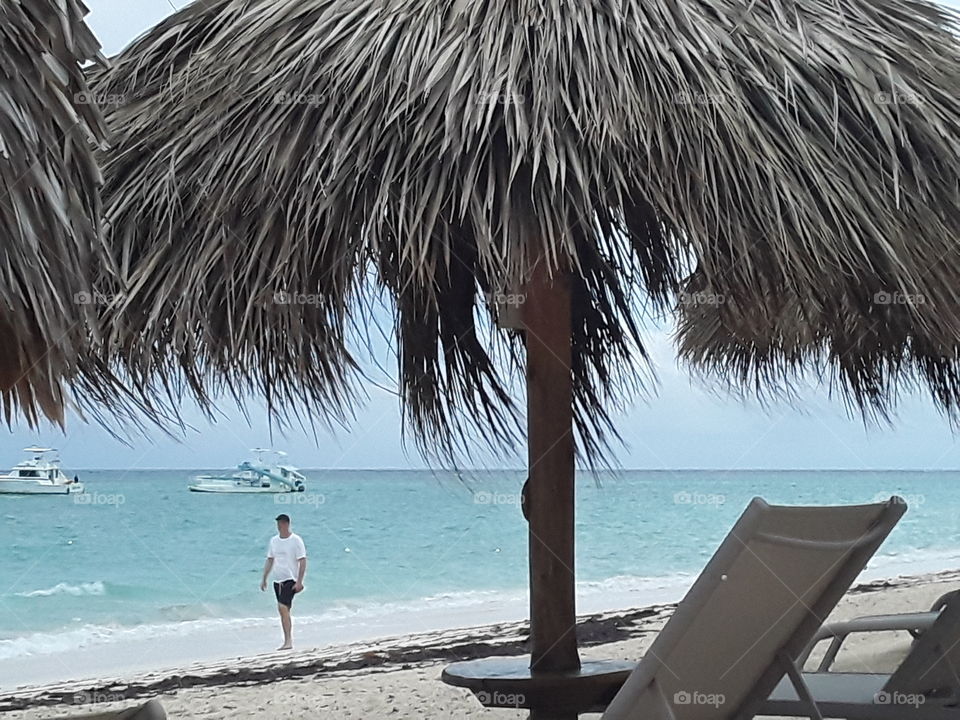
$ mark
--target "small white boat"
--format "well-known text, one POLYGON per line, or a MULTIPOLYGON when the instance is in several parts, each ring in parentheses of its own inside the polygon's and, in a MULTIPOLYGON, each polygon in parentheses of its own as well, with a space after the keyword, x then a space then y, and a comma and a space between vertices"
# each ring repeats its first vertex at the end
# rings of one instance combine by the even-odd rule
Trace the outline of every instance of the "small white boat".
POLYGON ((257 456, 255 461, 246 461, 238 465, 238 471, 228 475, 199 475, 194 477, 194 483, 189 486, 189 490, 193 492, 236 494, 271 494, 301 492, 305 490, 305 476, 296 468, 283 462, 286 453, 260 448, 251 451, 257 456))
POLYGON ((32 457, 16 465, 10 472, 0 475, 0 494, 35 495, 60 495, 82 493, 84 489, 77 476, 71 479, 64 474, 60 467, 60 461, 56 450, 51 448, 30 447, 23 449, 32 457))

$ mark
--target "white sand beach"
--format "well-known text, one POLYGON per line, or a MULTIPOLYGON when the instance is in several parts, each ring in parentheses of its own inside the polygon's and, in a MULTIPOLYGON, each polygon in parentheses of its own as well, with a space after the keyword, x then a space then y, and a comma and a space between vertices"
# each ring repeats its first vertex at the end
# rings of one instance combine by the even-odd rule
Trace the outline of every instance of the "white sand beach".
MULTIPOLYGON (((314 717, 348 720, 375 717, 440 719, 486 717, 510 720, 527 717, 525 712, 484 709, 467 691, 444 685, 439 678, 443 666, 458 659, 522 652, 524 628, 522 624, 503 624, 462 630, 420 634, 368 643, 240 659, 230 663, 184 668, 177 671, 108 679, 94 685, 73 686, 69 684, 23 689, 0 696, 0 708, 6 720, 34 720, 115 709, 143 697, 160 696, 171 717, 181 719, 223 720, 240 717, 276 719, 314 717)), ((830 620, 839 620, 863 615, 925 610, 943 593, 960 587, 960 570, 857 585, 838 606, 830 620)), ((582 658, 639 659, 674 608, 668 605, 597 615, 581 620, 582 658)), ((835 670, 884 672, 892 670, 907 651, 910 639, 907 633, 852 636, 836 661, 835 670)))

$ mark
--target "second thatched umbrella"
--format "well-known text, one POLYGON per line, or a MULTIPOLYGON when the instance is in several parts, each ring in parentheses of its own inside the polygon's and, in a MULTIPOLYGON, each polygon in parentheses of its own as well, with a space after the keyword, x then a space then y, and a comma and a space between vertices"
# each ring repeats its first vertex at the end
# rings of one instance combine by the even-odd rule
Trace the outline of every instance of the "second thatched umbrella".
POLYGON ((73 401, 86 406, 112 407, 124 394, 94 352, 96 305, 103 300, 94 290, 94 278, 108 271, 108 256, 103 251, 100 234, 102 179, 93 153, 106 136, 102 118, 81 66, 89 60, 102 59, 97 41, 82 20, 87 10, 78 0, 39 0, 0 3, 0 337, 0 401, 8 423, 21 416, 32 424, 42 415, 62 424, 67 385, 74 387, 73 401))
MULTIPOLYGON (((342 412, 352 401, 349 332, 369 294, 383 293, 394 303, 402 396, 421 443, 451 449, 477 428, 493 444, 511 443, 518 434, 508 384, 495 361, 497 346, 506 350, 507 366, 527 373, 530 482, 532 665, 538 671, 578 666, 574 621, 573 526, 574 431, 587 457, 598 457, 612 412, 642 379, 643 353, 639 327, 644 308, 667 310, 695 265, 706 288, 762 315, 779 307, 781 287, 809 300, 855 296, 863 287, 912 287, 934 257, 954 258, 960 222, 960 108, 952 89, 960 86, 954 15, 918 0, 758 3, 734 2, 594 3, 277 0, 219 0, 191 4, 132 44, 96 82, 97 90, 126 99, 107 115, 115 146, 104 156, 107 220, 127 302, 109 317, 114 343, 133 374, 145 382, 186 380, 203 399, 211 389, 258 390, 279 407, 305 400, 318 412, 342 412), (478 324, 492 307, 505 319, 519 307, 527 354, 478 324)), ((960 284, 959 263, 950 261, 925 277, 945 300, 960 284)), ((943 301, 941 341, 957 347, 958 305, 943 301)), ((922 335, 934 320, 921 312, 905 316, 909 332, 922 335)), ((933 385, 960 388, 959 375, 921 375, 933 385)))

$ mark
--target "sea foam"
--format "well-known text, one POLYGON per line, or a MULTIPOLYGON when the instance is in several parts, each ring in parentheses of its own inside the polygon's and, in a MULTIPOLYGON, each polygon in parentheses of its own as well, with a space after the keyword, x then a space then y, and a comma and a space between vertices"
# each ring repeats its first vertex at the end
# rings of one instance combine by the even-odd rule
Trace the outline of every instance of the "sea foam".
POLYGON ((83 596, 102 596, 107 594, 107 589, 105 584, 99 580, 94 582, 84 583, 77 585, 73 585, 62 582, 52 587, 48 588, 16 593, 17 596, 30 598, 35 597, 47 597, 59 595, 66 595, 78 597, 83 596))

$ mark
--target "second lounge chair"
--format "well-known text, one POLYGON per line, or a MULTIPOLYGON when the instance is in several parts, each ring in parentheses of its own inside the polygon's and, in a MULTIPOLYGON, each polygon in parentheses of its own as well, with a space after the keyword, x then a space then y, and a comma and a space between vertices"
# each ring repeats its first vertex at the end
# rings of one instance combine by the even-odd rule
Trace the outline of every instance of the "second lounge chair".
POLYGON ((951 594, 945 598, 945 604, 933 624, 915 640, 908 654, 893 674, 821 672, 804 673, 799 677, 805 699, 797 688, 781 682, 761 709, 764 714, 778 716, 811 715, 811 700, 821 717, 875 720, 960 720, 960 594, 951 594))

